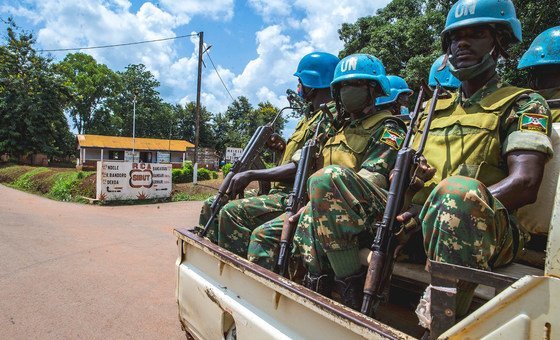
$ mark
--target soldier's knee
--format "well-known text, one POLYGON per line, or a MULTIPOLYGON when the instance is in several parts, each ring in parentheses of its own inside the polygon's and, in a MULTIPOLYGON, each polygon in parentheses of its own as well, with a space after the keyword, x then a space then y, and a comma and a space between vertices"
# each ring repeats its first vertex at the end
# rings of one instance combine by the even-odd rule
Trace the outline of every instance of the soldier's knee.
POLYGON ((310 177, 310 182, 316 185, 326 184, 330 184, 342 175, 347 169, 337 165, 330 165, 321 169, 315 173, 310 177))
POLYGON ((448 199, 451 198, 455 198, 463 200, 465 196, 470 192, 479 192, 485 188, 483 184, 479 181, 473 178, 462 176, 452 176, 443 180, 435 187, 430 196, 429 201, 438 200, 444 197, 448 199))

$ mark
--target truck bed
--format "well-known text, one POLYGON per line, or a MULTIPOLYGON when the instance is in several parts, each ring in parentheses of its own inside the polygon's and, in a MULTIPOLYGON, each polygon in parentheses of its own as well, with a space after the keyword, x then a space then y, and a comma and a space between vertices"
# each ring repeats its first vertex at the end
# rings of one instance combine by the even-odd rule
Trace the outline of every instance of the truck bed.
POLYGON ((178 282, 176 295, 179 306, 179 317, 186 331, 195 338, 206 339, 214 339, 225 338, 235 327, 236 337, 241 339, 256 338, 286 338, 297 339, 310 338, 333 339, 375 338, 384 339, 412 339, 413 337, 346 307, 231 253, 204 239, 186 229, 177 229, 173 232, 178 239, 179 255, 177 266, 177 278, 178 282))

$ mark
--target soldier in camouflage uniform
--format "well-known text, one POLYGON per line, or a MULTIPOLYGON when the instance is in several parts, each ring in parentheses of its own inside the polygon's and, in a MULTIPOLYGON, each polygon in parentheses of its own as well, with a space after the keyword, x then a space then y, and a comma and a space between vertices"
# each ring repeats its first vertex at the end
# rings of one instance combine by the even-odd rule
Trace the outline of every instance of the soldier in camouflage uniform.
POLYGON ((324 113, 318 107, 324 103, 334 112, 334 104, 330 95, 329 86, 333 76, 334 70, 339 60, 335 55, 322 52, 314 52, 303 57, 294 75, 298 77, 299 83, 298 92, 311 106, 310 114, 299 122, 295 131, 289 139, 279 166, 271 169, 251 170, 235 175, 231 182, 229 190, 234 195, 242 192, 251 181, 279 181, 269 194, 236 200, 227 203, 221 210, 218 218, 217 235, 214 239, 218 245, 239 255, 245 257, 251 233, 257 227, 283 213, 286 207, 286 201, 294 179, 295 167, 291 160, 294 152, 302 147, 307 140, 313 136, 324 113))
POLYGON ((548 29, 537 36, 520 60, 518 65, 518 69, 527 69, 529 76, 531 88, 538 91, 545 99, 549 100, 549 105, 551 109, 552 117, 553 122, 560 122, 560 26, 556 26, 548 29))
MULTIPOLYGON (((525 235, 512 214, 517 209, 536 200, 545 163, 553 154, 550 138, 551 128, 550 111, 543 97, 530 90, 511 86, 500 81, 496 71, 496 61, 509 44, 521 40, 521 26, 510 0, 480 0, 476 2, 459 0, 450 10, 442 36, 444 51, 451 54, 447 64, 454 76, 461 81, 460 90, 449 97, 438 101, 428 135, 424 156, 435 171, 435 176, 415 196, 412 202, 424 206, 418 216, 421 221, 425 248, 428 259, 486 270, 510 263, 522 248, 525 235)), ((465 282, 459 282, 457 296, 457 317, 467 313, 476 285, 465 282)), ((424 132, 425 121, 422 117, 412 148, 417 147, 424 132)), ((400 216, 400 220, 407 220, 419 211, 413 208, 400 216)))
MULTIPOLYGON (((334 285, 334 292, 344 304, 357 308, 361 301, 357 296, 363 288, 364 273, 358 258, 358 249, 372 241, 372 225, 382 212, 388 186, 388 177, 404 138, 406 128, 403 122, 394 117, 389 110, 379 111, 374 105, 376 96, 390 94, 390 88, 383 65, 378 59, 370 55, 357 54, 345 58, 339 63, 331 86, 337 105, 351 117, 347 124, 333 137, 327 141, 322 152, 321 162, 326 166, 311 176, 308 182, 310 200, 299 220, 295 241, 308 272, 304 280, 304 286, 329 296, 334 285)), ((260 236, 254 233, 250 249, 260 236)), ((272 255, 261 251, 261 259, 272 255)))

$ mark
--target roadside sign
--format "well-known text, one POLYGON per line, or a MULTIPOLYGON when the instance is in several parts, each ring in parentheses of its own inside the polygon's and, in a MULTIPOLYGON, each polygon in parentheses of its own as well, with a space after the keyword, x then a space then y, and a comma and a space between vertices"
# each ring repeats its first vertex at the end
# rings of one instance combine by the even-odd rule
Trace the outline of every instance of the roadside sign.
POLYGON ((96 198, 100 200, 129 200, 142 199, 163 198, 170 197, 172 186, 171 170, 172 168, 171 164, 141 163, 125 162, 103 161, 97 161, 97 183, 96 198))

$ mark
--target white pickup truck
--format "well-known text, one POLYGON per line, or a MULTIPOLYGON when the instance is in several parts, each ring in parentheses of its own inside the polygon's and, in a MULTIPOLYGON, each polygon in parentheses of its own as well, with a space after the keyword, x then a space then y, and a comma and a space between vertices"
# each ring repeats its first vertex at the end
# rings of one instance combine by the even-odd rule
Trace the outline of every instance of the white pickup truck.
MULTIPOLYGON (((454 288, 458 279, 479 283, 472 313, 456 324, 454 312, 455 296, 442 290, 432 290, 431 314, 432 318, 431 338, 475 339, 560 339, 560 305, 556 300, 560 295, 560 184, 558 179, 560 170, 560 139, 558 135, 560 123, 554 123, 553 141, 556 157, 547 164, 537 203, 519 210, 519 220, 535 234, 536 249, 526 251, 524 263, 531 262, 533 266, 517 263, 501 268, 493 273, 433 262, 429 273, 421 265, 397 263, 393 273, 391 299, 377 311, 378 320, 371 318, 307 289, 300 285, 254 264, 198 236, 187 229, 176 229, 175 234, 178 240, 177 279, 176 295, 179 311, 179 318, 188 337, 198 339, 330 339, 375 338, 404 339, 421 337, 423 332, 413 311, 420 294, 428 284, 439 287, 454 288)), ((363 250, 363 262, 367 263, 368 250, 363 250)))

